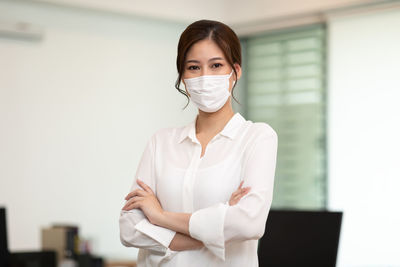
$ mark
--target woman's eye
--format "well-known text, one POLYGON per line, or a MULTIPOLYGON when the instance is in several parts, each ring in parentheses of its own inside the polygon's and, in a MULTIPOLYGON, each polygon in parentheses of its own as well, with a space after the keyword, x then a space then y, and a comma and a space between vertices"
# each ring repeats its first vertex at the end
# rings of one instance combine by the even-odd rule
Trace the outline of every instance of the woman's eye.
POLYGON ((212 65, 214 66, 212 67, 217 68, 222 66, 222 64, 220 63, 216 63, 212 65))
POLYGON ((189 70, 194 70, 198 69, 198 66, 192 66, 194 65, 188 67, 189 70))

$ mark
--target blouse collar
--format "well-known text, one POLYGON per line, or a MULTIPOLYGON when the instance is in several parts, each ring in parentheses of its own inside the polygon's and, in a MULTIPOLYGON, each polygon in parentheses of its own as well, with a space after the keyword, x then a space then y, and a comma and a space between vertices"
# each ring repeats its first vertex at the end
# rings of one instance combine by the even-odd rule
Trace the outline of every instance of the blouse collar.
MULTIPOLYGON (((233 140, 238 132, 242 123, 246 121, 245 120, 243 116, 238 112, 237 111, 234 115, 228 122, 219 134, 227 137, 233 140)), ((195 130, 195 126, 197 118, 197 115, 194 120, 191 123, 184 127, 178 141, 178 143, 180 143, 185 139, 188 137, 195 143, 199 143, 196 137, 195 130)))

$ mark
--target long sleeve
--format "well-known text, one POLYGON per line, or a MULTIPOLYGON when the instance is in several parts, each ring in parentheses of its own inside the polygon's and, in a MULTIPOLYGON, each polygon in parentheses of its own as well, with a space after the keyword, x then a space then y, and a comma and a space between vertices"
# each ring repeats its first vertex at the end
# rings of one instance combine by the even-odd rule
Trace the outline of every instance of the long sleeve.
POLYGON ((243 187, 251 186, 251 190, 235 205, 231 206, 227 203, 218 203, 212 206, 195 211, 191 216, 189 223, 189 229, 190 235, 194 238, 202 241, 209 250, 222 260, 225 260, 225 243, 232 241, 256 240, 261 238, 265 231, 265 225, 272 201, 278 142, 278 137, 275 131, 268 127, 266 132, 264 129, 251 146, 243 164, 243 171, 242 173, 244 182, 243 187))
MULTIPOLYGON (((146 249, 165 255, 173 253, 168 247, 176 232, 166 228, 155 225, 149 222, 143 212, 139 209, 133 209, 128 211, 121 210, 119 220, 120 240, 123 245, 127 247, 134 247, 146 249)), ((129 192, 133 191, 135 189, 141 187, 135 182, 138 178, 150 186, 154 193, 157 194, 155 187, 154 154, 155 149, 154 134, 148 142, 143 153, 139 164, 136 173, 134 180, 129 192)))

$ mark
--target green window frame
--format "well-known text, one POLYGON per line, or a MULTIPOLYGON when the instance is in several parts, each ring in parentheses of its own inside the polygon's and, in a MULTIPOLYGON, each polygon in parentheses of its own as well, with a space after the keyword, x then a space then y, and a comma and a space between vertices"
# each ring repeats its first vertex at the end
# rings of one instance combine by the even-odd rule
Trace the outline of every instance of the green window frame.
POLYGON ((326 55, 325 25, 319 24, 249 37, 241 40, 244 52, 244 72, 245 102, 244 113, 249 120, 265 122, 272 126, 278 135, 278 154, 272 208, 309 209, 323 209, 327 207, 326 120, 326 55))

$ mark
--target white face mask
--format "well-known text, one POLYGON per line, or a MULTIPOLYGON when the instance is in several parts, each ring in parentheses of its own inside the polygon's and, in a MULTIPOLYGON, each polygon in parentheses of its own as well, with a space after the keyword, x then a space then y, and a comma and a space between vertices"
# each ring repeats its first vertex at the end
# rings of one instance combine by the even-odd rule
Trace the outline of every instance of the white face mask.
MULTIPOLYGON (((205 112, 214 112, 220 109, 226 102, 230 95, 229 88, 229 80, 234 70, 230 74, 222 75, 206 75, 188 79, 184 79, 188 92, 189 92, 191 101, 201 110, 205 112)), ((234 85, 235 81, 234 81, 232 86, 234 85)))

